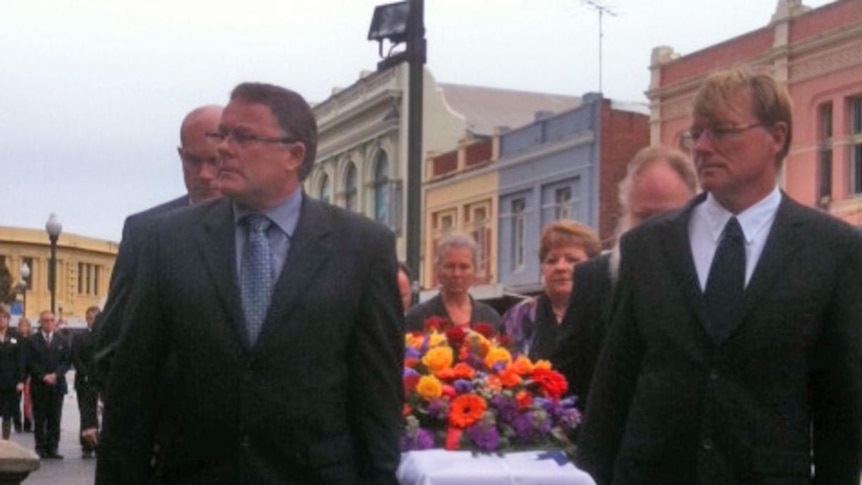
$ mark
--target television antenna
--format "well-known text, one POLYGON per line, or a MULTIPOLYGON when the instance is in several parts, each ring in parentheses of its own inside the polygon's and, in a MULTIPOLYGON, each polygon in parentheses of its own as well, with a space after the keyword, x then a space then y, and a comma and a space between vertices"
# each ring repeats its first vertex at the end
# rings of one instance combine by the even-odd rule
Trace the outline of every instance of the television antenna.
POLYGON ((608 14, 612 16, 617 16, 617 14, 607 6, 596 0, 580 0, 583 4, 597 11, 599 20, 599 92, 602 93, 602 70, 603 54, 602 50, 603 40, 603 18, 604 14, 608 14))

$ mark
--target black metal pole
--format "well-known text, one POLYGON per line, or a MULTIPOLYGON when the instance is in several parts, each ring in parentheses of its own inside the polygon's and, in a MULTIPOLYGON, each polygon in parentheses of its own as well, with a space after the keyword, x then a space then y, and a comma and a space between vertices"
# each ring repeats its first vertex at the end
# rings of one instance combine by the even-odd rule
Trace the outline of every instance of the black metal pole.
POLYGON ((26 317, 26 299, 27 287, 27 283, 25 280, 25 284, 22 291, 22 317, 26 317))
POLYGON ((49 287, 51 299, 50 306, 51 312, 55 314, 56 286, 56 268, 57 264, 56 255, 58 236, 49 234, 51 255, 50 259, 49 282, 49 287))
MULTIPOLYGON (((421 209, 422 157, 423 97, 424 65, 426 61, 426 53, 424 19, 424 0, 411 0, 407 47, 409 68, 408 87, 408 139, 406 248, 406 263, 416 277, 420 276, 420 252, 422 215, 421 209)), ((418 294, 413 293, 414 304, 418 298, 418 294)))

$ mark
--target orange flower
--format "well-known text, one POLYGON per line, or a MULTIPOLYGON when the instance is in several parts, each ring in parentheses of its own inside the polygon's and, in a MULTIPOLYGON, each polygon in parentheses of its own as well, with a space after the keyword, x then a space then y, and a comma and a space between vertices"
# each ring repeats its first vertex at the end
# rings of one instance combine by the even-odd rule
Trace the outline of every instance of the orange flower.
POLYGON ((532 402, 532 398, 529 392, 524 390, 522 390, 516 393, 515 398, 516 402, 521 410, 528 408, 532 402))
POLYGON ((513 387, 521 383, 522 379, 510 366, 504 370, 497 373, 501 383, 504 387, 509 388, 513 387))
POLYGON ((496 392, 502 390, 502 383, 500 378, 496 375, 492 374, 487 376, 485 380, 485 384, 491 391, 496 392))
POLYGON ((433 373, 437 373, 451 366, 453 359, 453 353, 451 348, 447 347, 436 347, 428 350, 422 359, 422 363, 433 373))
POLYGON ((416 392, 425 399, 429 401, 441 397, 443 390, 442 385, 438 379, 432 376, 422 376, 416 385, 416 392))
POLYGON ((457 379, 471 379, 475 376, 475 371, 472 367, 467 364, 463 363, 457 363, 453 368, 453 377, 457 379))
POLYGON ((551 363, 547 360, 539 360, 534 363, 534 366, 533 371, 541 369, 546 370, 551 370, 551 363))
POLYGON ((523 355, 519 355, 514 361, 511 366, 514 372, 522 376, 531 374, 533 372, 534 366, 530 359, 523 355))
POLYGON ((449 425, 459 428, 466 428, 478 421, 483 415, 487 408, 485 400, 478 395, 470 393, 471 394, 462 394, 451 401, 449 411, 449 425))

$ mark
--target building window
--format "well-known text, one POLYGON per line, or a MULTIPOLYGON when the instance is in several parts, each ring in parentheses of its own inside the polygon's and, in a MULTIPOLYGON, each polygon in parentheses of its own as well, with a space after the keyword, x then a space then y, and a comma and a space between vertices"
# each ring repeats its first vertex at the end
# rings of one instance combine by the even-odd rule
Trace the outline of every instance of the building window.
POLYGON ((78 293, 84 295, 99 295, 99 272, 100 268, 94 264, 79 262, 78 265, 78 293))
POLYGON ((832 123, 833 115, 832 102, 821 104, 818 110, 819 125, 818 134, 818 177, 819 181, 818 194, 818 202, 821 207, 827 207, 831 201, 832 193, 832 175, 833 153, 832 141, 833 135, 832 123))
POLYGON ((525 217, 526 203, 524 198, 513 199, 511 203, 512 229, 511 242, 512 253, 510 259, 512 271, 523 268, 525 260, 525 217))
POLYGON ((374 180, 373 184, 374 202, 374 217, 377 221, 385 224, 389 224, 389 210, 390 192, 388 172, 388 158, 385 152, 381 151, 377 156, 374 168, 374 180))
POLYGON ((345 177, 344 191, 345 197, 345 208, 356 213, 358 210, 357 175, 357 171, 355 165, 351 162, 349 162, 346 172, 345 177))
POLYGON ((318 198, 322 201, 326 203, 331 203, 331 185, 329 177, 327 174, 323 174, 320 180, 318 192, 318 198))
POLYGON ((465 220, 469 233, 476 242, 477 252, 477 262, 476 273, 477 277, 482 278, 487 277, 489 266, 488 264, 490 251, 490 228, 489 207, 489 203, 481 203, 468 206, 465 215, 465 220))
POLYGON ((6 267, 6 256, 4 255, 0 255, 0 268, 5 267, 6 267))
POLYGON ((571 187, 565 186, 556 189, 554 193, 555 203, 555 220, 572 219, 572 194, 571 187))
POLYGON ((851 168, 850 172, 851 186, 851 193, 857 195, 862 195, 862 98, 855 98, 850 100, 850 119, 851 123, 850 144, 850 158, 851 168))
POLYGON ((101 271, 101 267, 93 265, 93 295, 100 295, 99 289, 99 285, 100 281, 99 276, 101 271))
POLYGON ((84 268, 85 264, 79 261, 78 266, 78 294, 85 294, 85 285, 84 276, 85 270, 84 268))

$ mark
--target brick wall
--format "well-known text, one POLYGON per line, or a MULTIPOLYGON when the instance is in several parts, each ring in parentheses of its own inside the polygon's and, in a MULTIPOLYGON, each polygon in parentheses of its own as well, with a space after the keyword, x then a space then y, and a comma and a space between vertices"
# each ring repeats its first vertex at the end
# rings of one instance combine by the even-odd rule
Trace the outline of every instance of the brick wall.
POLYGON ((649 117, 645 115, 626 111, 612 110, 607 100, 603 100, 601 111, 601 130, 599 172, 599 209, 598 214, 599 234, 605 248, 612 247, 614 240, 614 231, 619 217, 620 209, 618 201, 618 184, 625 175, 627 164, 639 150, 649 145, 649 117))

